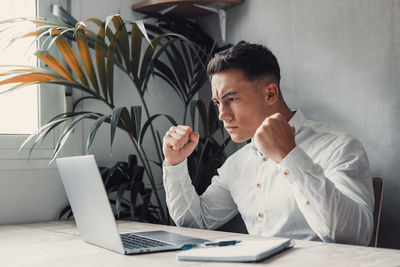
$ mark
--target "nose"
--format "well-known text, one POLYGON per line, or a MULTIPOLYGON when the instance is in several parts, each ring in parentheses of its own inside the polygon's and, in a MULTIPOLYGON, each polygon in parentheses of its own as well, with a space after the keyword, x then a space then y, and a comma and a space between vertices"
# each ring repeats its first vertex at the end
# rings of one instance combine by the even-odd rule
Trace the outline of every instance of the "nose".
POLYGON ((232 120, 232 113, 230 109, 225 105, 224 105, 221 103, 219 107, 219 120, 223 121, 225 121, 223 122, 232 120))

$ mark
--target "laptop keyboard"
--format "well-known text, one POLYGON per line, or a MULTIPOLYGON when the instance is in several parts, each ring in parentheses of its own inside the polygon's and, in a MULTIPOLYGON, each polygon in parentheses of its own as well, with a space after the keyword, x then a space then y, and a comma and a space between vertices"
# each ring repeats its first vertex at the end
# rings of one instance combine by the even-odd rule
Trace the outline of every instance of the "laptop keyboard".
POLYGON ((155 247, 169 246, 171 244, 164 242, 152 239, 147 238, 140 236, 128 233, 129 234, 122 234, 121 237, 124 247, 128 249, 137 249, 155 247))

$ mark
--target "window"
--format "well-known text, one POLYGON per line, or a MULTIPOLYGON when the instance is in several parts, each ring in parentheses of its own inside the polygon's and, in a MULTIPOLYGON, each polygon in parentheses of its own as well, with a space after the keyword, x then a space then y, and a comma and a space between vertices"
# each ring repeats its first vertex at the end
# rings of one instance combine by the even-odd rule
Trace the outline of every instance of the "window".
MULTIPOLYGON (((38 86, 34 85, 8 94, 0 97, 0 134, 30 134, 37 131, 39 122, 38 103, 38 86)), ((18 28, 6 29, 1 34, 0 58, 0 65, 22 65, 35 66, 37 62, 36 58, 33 54, 36 49, 36 43, 32 43, 32 38, 21 39, 9 46, 6 40, 10 40, 19 34, 23 33, 32 28, 32 24, 27 22, 18 26, 18 28)), ((0 10, 0 20, 22 17, 29 17, 31 18, 36 16, 36 5, 35 1, 29 0, 2 0, 2 7, 0 10)), ((4 90, 10 87, 10 85, 0 87, 0 90, 4 90)))
MULTIPOLYGON (((48 85, 40 85, 35 88, 24 88, 17 90, 14 96, 11 94, 0 96, 0 169, 20 169, 26 165, 35 166, 39 168, 49 168, 48 160, 51 156, 55 144, 57 133, 53 133, 48 136, 42 144, 35 147, 28 163, 27 159, 30 145, 27 145, 22 151, 18 151, 19 147, 30 134, 35 132, 40 126, 48 122, 51 118, 65 110, 65 94, 62 87, 56 87, 48 85), (22 105, 26 113, 22 113, 22 105), (6 109, 5 104, 10 104, 6 109)), ((1 0, 2 8, 0 11, 1 20, 11 17, 35 17, 36 15, 40 17, 51 17, 51 0, 1 0), (23 11, 28 13, 10 14, 11 10, 23 11)), ((11 61, 6 62, 2 61, 3 55, 0 56, 0 65, 9 64, 17 65, 17 64, 33 66, 37 65, 37 60, 35 56, 29 57, 37 48, 33 38, 26 38, 27 42, 25 45, 30 46, 32 50, 22 54, 26 49, 16 48, 18 51, 10 52, 12 48, 7 49, 5 53, 12 56, 11 61), (16 62, 18 60, 24 60, 24 62, 20 61, 16 62)), ((5 46, 2 44, 6 42, 2 32, 0 35, 0 51, 5 46)), ((24 41, 20 40, 15 45, 23 45, 24 41)))

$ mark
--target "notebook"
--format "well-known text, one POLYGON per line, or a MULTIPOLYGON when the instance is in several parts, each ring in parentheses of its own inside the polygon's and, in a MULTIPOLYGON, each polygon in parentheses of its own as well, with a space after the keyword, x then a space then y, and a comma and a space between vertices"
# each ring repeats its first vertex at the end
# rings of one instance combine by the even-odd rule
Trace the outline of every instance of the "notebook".
POLYGON ((197 248, 179 252, 176 257, 178 260, 187 261, 205 261, 228 262, 257 262, 265 259, 294 246, 294 241, 290 239, 273 239, 269 240, 254 240, 244 241, 232 246, 197 248))
POLYGON ((96 161, 93 155, 83 156, 63 158, 56 159, 57 166, 63 182, 74 216, 81 238, 88 243, 116 252, 123 254, 133 254, 181 249, 183 244, 194 244, 203 243, 209 240, 195 238, 165 231, 154 231, 124 234, 120 235, 113 214, 96 161))

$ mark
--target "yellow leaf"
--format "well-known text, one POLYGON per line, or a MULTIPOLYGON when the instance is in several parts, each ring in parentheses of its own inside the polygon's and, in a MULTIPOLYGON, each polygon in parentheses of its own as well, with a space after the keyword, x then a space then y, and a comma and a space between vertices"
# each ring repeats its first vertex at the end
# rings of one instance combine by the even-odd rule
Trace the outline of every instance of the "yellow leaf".
POLYGON ((13 83, 23 83, 42 82, 55 80, 59 80, 59 78, 48 74, 38 73, 30 73, 28 74, 24 74, 12 77, 2 81, 0 81, 0 85, 8 84, 13 83))
POLYGON ((76 82, 75 81, 72 76, 64 66, 55 58, 48 53, 38 52, 34 54, 35 55, 53 69, 63 77, 68 80, 72 82, 76 82))
POLYGON ((77 43, 78 50, 80 54, 83 64, 87 72, 89 78, 96 92, 99 93, 99 89, 98 85, 95 71, 93 63, 91 57, 88 45, 84 32, 82 28, 82 24, 79 24, 78 28, 75 34, 75 38, 77 43))
MULTIPOLYGON (((73 51, 71 47, 64 37, 60 35, 60 36, 55 37, 57 38, 55 42, 61 53, 69 66, 75 74, 86 87, 89 87, 88 82, 78 60, 73 51)), ((54 28, 50 31, 52 36, 61 34, 60 33, 60 31, 54 28)))

